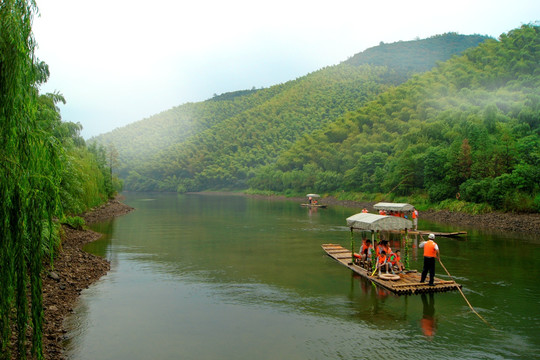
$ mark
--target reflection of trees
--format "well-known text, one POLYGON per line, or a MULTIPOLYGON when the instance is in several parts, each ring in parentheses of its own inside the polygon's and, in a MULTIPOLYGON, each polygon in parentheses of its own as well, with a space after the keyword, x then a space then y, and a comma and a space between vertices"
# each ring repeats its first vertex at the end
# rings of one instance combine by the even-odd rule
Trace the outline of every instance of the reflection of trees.
MULTIPOLYGON (((90 229, 104 235, 98 240, 85 245, 83 250, 105 258, 108 258, 108 250, 111 244, 112 240, 112 235, 114 231, 115 225, 115 219, 111 219, 100 223, 92 224, 90 229)), ((109 261, 112 259, 108 259, 109 261)))

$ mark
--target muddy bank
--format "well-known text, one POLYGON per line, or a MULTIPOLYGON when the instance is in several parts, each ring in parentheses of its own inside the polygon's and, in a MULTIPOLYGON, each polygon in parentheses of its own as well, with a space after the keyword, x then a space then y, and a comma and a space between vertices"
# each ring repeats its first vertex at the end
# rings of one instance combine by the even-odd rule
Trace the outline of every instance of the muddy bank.
MULTIPOLYGON (((84 245, 100 238, 101 234, 88 230, 77 230, 63 226, 62 246, 54 261, 54 270, 48 264, 42 278, 43 284, 44 326, 43 343, 45 359, 65 359, 63 353, 63 342, 65 338, 66 330, 62 322, 71 312, 81 291, 107 273, 110 268, 109 262, 102 258, 85 252, 81 249, 84 245)), ((121 203, 118 198, 104 205, 94 209, 83 216, 88 225, 128 213, 134 209, 121 203)))
MULTIPOLYGON (((531 234, 536 234, 540 233, 540 214, 520 214, 495 212, 486 214, 474 215, 445 211, 425 211, 420 213, 420 218, 427 220, 441 223, 486 229, 514 232, 521 232, 531 234)), ((365 207, 371 212, 376 212, 373 208, 374 202, 368 202, 346 201, 338 200, 332 197, 326 197, 320 202, 329 205, 338 205, 348 207, 361 209, 365 207)), ((262 198, 274 200, 282 200, 297 201, 301 203, 307 202, 305 198, 288 198, 284 196, 275 196, 247 195, 256 198, 262 198)))

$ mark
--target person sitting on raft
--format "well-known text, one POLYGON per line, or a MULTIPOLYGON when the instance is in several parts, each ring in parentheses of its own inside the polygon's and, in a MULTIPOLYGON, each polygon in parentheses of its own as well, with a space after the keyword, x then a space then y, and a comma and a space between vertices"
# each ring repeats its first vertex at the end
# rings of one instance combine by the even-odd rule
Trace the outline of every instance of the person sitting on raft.
POLYGON ((385 250, 383 244, 384 244, 384 240, 380 240, 376 246, 375 247, 375 253, 376 257, 379 257, 381 253, 381 252, 385 250))
POLYGON ((391 248, 390 248, 387 240, 383 240, 381 243, 382 250, 384 250, 389 257, 392 253, 392 252, 391 248))
POLYGON ((370 259, 371 254, 373 250, 373 247, 370 240, 363 238, 362 243, 359 254, 355 253, 354 254, 354 262, 358 265, 363 266, 365 261, 370 259))
POLYGON ((389 257, 389 261, 391 264, 392 268, 395 267, 399 273, 404 271, 404 267, 402 263, 400 261, 400 250, 396 250, 394 254, 393 252, 389 257))
POLYGON ((380 254, 378 258, 377 263, 378 274, 380 275, 381 273, 381 269, 384 268, 386 269, 386 273, 389 273, 390 270, 393 274, 394 273, 391 267, 391 265, 387 258, 386 252, 383 250, 380 254))
POLYGON ((365 240, 367 241, 364 241, 360 251, 360 257, 361 264, 369 265, 368 264, 371 260, 371 256, 374 250, 370 240, 365 240))

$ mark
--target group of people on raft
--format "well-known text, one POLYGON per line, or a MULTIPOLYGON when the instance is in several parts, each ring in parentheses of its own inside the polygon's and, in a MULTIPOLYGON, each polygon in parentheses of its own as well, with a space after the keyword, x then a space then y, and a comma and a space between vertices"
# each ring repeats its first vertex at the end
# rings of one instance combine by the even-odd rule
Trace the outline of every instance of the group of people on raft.
POLYGON ((379 275, 383 269, 387 273, 397 274, 395 271, 402 272, 405 270, 403 264, 401 263, 400 250, 393 252, 389 245, 387 240, 382 240, 374 247, 371 240, 363 238, 361 249, 359 254, 354 253, 355 263, 365 268, 369 271, 373 270, 372 257, 375 251, 375 265, 379 275))
MULTIPOLYGON (((396 271, 401 274, 406 270, 401 262, 400 254, 400 250, 392 251, 388 244, 388 240, 381 240, 375 248, 369 239, 364 238, 360 250, 360 254, 354 253, 354 262, 369 271, 373 271, 372 264, 372 255, 375 250, 376 268, 379 275, 383 269, 388 273, 396 274, 396 271)), ((429 286, 434 286, 435 274, 435 261, 439 256, 439 249, 438 245, 435 241, 435 235, 430 233, 427 241, 422 241, 418 246, 424 249, 424 264, 420 282, 423 283, 429 273, 429 286)))

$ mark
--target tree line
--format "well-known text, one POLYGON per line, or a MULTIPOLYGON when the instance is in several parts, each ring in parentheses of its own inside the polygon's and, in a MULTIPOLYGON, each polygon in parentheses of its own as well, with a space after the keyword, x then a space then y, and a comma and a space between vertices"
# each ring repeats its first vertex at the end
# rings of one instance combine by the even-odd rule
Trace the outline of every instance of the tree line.
POLYGON ((61 223, 71 221, 75 215, 102 203, 114 195, 118 182, 111 174, 107 150, 101 146, 87 147, 80 135, 81 124, 62 121, 57 104, 66 100, 58 93, 39 94, 39 86, 48 80, 49 74, 48 65, 36 58, 34 52, 36 44, 32 34, 32 20, 38 10, 34 1, 5 0, 0 5, 0 220, 0 358, 9 359, 13 356, 24 360, 29 352, 33 358, 43 359, 42 338, 43 314, 41 277, 44 263, 53 261, 55 251, 61 244, 61 223), (17 338, 15 346, 10 347, 11 338, 17 338))

